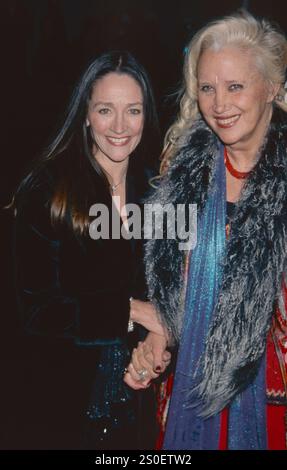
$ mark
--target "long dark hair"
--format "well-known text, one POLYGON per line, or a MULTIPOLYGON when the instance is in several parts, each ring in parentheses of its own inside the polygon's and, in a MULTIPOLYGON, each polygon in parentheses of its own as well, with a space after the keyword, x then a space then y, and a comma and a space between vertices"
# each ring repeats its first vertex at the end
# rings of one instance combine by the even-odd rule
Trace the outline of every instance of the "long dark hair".
POLYGON ((13 205, 17 212, 18 202, 26 191, 34 188, 37 183, 39 173, 52 160, 62 158, 64 171, 62 171, 51 200, 51 220, 55 224, 64 220, 67 214, 69 215, 74 231, 81 233, 85 232, 89 224, 87 201, 94 190, 89 176, 91 164, 107 184, 106 178, 100 166, 92 155, 92 147, 94 142, 86 125, 86 117, 89 103, 95 82, 109 73, 114 72, 131 76, 140 86, 143 96, 144 118, 144 126, 142 138, 136 150, 137 158, 150 148, 148 141, 156 141, 158 134, 158 122, 154 97, 149 79, 142 65, 127 51, 113 51, 104 54, 94 60, 83 74, 74 90, 64 118, 64 122, 54 138, 38 160, 32 171, 22 180, 15 195, 13 205))

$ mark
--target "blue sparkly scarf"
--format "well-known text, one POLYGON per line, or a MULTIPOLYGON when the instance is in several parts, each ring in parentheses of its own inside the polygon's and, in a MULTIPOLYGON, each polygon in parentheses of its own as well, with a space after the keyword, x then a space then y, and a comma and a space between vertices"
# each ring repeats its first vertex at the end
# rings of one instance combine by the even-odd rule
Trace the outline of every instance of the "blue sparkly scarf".
MULTIPOLYGON (((200 417, 200 401, 196 395, 197 386, 200 381, 201 365, 201 360, 205 347, 205 342, 216 303, 218 298, 222 273, 221 263, 225 254, 226 194, 225 168, 223 154, 223 147, 221 146, 217 159, 213 183, 210 190, 206 205, 198 223, 198 231, 197 244, 190 257, 185 304, 184 325, 179 349, 173 389, 169 411, 163 449, 178 450, 198 449, 203 450, 218 449, 220 428, 220 412, 208 418, 200 417)), ((236 397, 229 409, 228 444, 228 449, 266 449, 265 396, 265 360, 262 360, 260 368, 255 381, 242 393, 236 397)))

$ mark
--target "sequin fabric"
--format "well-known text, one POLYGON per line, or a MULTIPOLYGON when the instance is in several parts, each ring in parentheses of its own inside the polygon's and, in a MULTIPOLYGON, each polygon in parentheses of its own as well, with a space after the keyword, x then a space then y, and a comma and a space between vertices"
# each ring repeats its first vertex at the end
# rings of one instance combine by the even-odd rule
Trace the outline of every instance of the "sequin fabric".
POLYGON ((93 445, 93 448, 103 449, 114 448, 118 443, 120 448, 130 448, 127 446, 132 445, 131 439, 128 435, 130 428, 135 425, 136 417, 136 411, 133 391, 123 381, 124 370, 128 361, 129 355, 126 345, 110 345, 101 348, 101 356, 96 369, 89 406, 85 413, 88 420, 86 432, 86 440, 93 445), (126 444, 123 443, 126 436, 126 444))

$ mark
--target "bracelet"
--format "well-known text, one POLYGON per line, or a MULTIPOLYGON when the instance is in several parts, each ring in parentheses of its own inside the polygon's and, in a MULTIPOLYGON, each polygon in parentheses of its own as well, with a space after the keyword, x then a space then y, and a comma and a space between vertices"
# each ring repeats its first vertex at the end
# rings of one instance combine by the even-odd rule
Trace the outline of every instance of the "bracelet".
MULTIPOLYGON (((128 327, 127 329, 128 333, 133 332, 134 330, 134 322, 130 319, 128 322, 128 327)), ((133 299, 133 297, 130 297, 129 301, 131 302, 133 299)))

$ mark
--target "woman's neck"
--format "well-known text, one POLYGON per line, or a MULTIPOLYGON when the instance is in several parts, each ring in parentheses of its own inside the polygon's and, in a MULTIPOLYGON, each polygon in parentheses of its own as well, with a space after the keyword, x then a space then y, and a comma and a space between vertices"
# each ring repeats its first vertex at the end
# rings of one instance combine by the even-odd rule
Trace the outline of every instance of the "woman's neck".
POLYGON ((129 160, 129 157, 123 161, 119 162, 115 162, 99 153, 95 153, 94 156, 100 166, 105 174, 111 186, 112 185, 117 185, 118 183, 123 181, 127 172, 129 160))
POLYGON ((229 160, 234 168, 239 172, 248 172, 252 170, 256 163, 258 152, 259 149, 255 148, 248 148, 232 146, 227 145, 226 148, 229 160))

